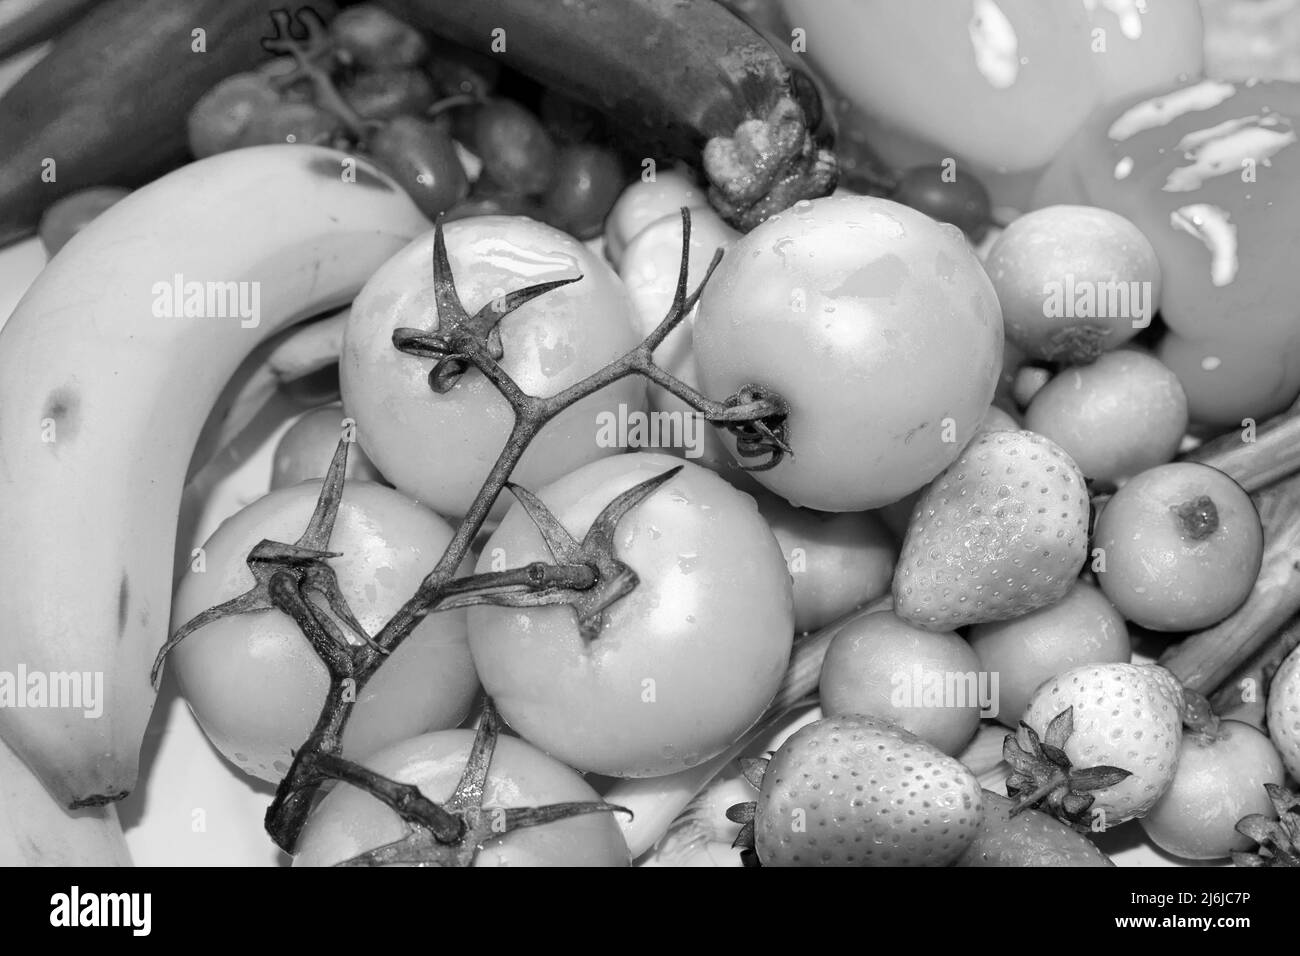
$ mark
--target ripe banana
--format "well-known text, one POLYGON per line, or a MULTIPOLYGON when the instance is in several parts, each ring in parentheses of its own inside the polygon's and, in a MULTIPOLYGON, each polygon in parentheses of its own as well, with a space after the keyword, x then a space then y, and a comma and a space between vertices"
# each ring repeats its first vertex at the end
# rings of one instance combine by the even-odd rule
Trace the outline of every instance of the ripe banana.
POLYGON ((6 705, 0 693, 0 732, 63 805, 75 808, 118 800, 135 786, 139 748, 154 699, 149 666, 168 633, 172 554, 182 487, 197 437, 220 390, 253 347, 280 328, 349 301, 378 266, 430 224, 396 184, 368 163, 328 149, 275 144, 222 154, 182 168, 133 193, 77 234, 41 273, 0 333, 0 683, 7 673, 52 674, 102 675, 102 717, 90 718, 80 708, 6 705))
POLYGON ((130 866, 131 861, 114 806, 94 807, 71 811, 59 805, 31 770, 0 740, 0 867, 21 866, 130 866))

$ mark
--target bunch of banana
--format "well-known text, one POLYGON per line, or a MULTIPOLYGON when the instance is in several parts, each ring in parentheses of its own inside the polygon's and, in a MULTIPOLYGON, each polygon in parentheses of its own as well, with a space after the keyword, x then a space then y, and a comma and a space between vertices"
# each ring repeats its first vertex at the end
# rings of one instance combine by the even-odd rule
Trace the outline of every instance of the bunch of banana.
POLYGON ((173 550, 182 490, 195 444, 215 402, 243 359, 264 339, 295 322, 348 303, 378 266, 430 225, 398 185, 365 161, 322 148, 286 144, 233 151, 183 167, 132 194, 86 227, 45 267, 0 334, 0 675, 26 674, 53 684, 54 675, 84 675, 84 681, 102 680, 102 715, 93 718, 77 707, 0 706, 0 735, 40 778, 61 806, 76 808, 106 804, 127 794, 136 784, 138 753, 154 698, 149 666, 168 633, 173 550))

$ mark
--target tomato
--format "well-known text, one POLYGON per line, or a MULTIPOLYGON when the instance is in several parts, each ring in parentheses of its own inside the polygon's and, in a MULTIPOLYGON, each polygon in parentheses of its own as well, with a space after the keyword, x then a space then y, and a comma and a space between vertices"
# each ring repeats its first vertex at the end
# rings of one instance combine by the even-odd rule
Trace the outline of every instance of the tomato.
POLYGON ((889 592, 898 549, 889 531, 878 516, 871 512, 825 513, 796 508, 774 495, 761 492, 755 496, 760 512, 767 521, 782 548, 792 579, 796 631, 807 632, 822 627, 852 610, 889 592))
POLYGON ((1131 655, 1130 635, 1123 618, 1101 591, 1081 580, 1057 604, 1036 610, 1013 620, 975 625, 969 631, 968 640, 980 659, 981 670, 998 676, 999 696, 995 718, 1009 728, 1016 728, 1035 690, 1043 683, 1074 667, 1092 663, 1129 662, 1131 655))
POLYGON ((1265 789, 1266 784, 1282 785, 1286 776, 1282 761, 1267 736, 1250 725, 1233 720, 1222 721, 1215 737, 1189 732, 1183 735, 1176 774, 1166 792, 1139 822, 1149 838, 1161 849, 1183 859, 1203 860, 1228 858, 1232 852, 1250 849, 1254 841, 1236 831, 1236 822, 1250 814, 1276 815, 1265 789))
POLYGON ((1016 343, 1032 359, 1077 363, 1091 362, 1103 351, 1118 346, 1149 326, 1160 305, 1160 266, 1151 244, 1133 223, 1113 212, 1088 206, 1059 205, 1038 210, 1014 220, 993 244, 985 264, 1001 303, 1007 339, 1016 343))
MULTIPOLYGON (((313 478, 320 479, 324 477, 343 431, 345 416, 341 406, 336 403, 305 412, 282 435, 273 454, 270 489, 274 490, 313 478)), ((349 480, 366 481, 382 481, 382 477, 364 452, 354 443, 349 451, 345 474, 349 480)))
MULTIPOLYGON (((617 528, 615 554, 637 574, 640 582, 633 592, 605 608, 603 630, 589 643, 579 635, 574 610, 566 606, 525 609, 477 607, 470 610, 470 646, 480 678, 505 720, 527 740, 577 769, 621 777, 656 776, 694 766, 725 749, 759 718, 783 679, 794 630, 790 576, 779 546, 751 499, 706 469, 662 454, 633 453, 586 465, 538 492, 566 529, 580 540, 601 510, 621 492, 677 465, 684 469, 623 517, 617 528)), ((519 566, 551 557, 530 518, 515 505, 485 546, 477 570, 519 566)))
MULTIPOLYGON (((613 813, 602 812, 568 818, 547 824, 515 830, 485 844, 474 859, 473 866, 627 866, 630 862, 628 848, 613 813)), ((293 866, 331 866, 401 838, 408 828, 397 814, 365 791, 345 783, 334 788, 313 812, 301 834, 293 866)), ((521 740, 502 735, 496 743, 485 788, 483 810, 599 800, 599 795, 576 773, 521 740)), ((401 741, 363 760, 367 767, 391 779, 418 786, 426 798, 443 804, 450 798, 468 759, 474 739, 472 730, 450 730, 401 741)))
MULTIPOLYGON (((960 752, 973 737, 980 723, 982 690, 993 691, 992 685, 982 685, 979 659, 967 643, 955 633, 924 631, 901 620, 889 609, 853 618, 836 631, 823 660, 819 690, 824 715, 858 714, 889 719, 951 756, 960 752)), ((988 695, 986 702, 993 707, 996 698, 988 695)))
MULTIPOLYGON (((275 783, 288 769, 294 753, 315 726, 328 689, 328 672, 292 619, 278 609, 224 617, 190 634, 169 656, 184 695, 205 733, 221 753, 246 773, 275 783)), ((331 560, 341 589, 359 623, 372 636, 411 595, 445 549, 453 533, 445 521, 396 492, 378 485, 361 482, 346 484, 329 547, 343 556, 331 560)), ((344 754, 353 758, 426 730, 454 727, 464 719, 478 689, 467 643, 464 611, 430 614, 361 690, 344 738, 344 754)), ((308 525, 320 490, 320 482, 305 482, 270 493, 225 521, 202 547, 202 565, 192 563, 179 584, 172 617, 178 626, 202 611, 246 592, 254 582, 245 558, 262 539, 295 542, 308 525)))
POLYGON ((620 266, 623 253, 629 243, 649 224, 669 215, 678 213, 681 207, 699 210, 710 209, 705 190, 696 184, 687 172, 671 168, 643 171, 642 177, 623 190, 610 212, 605 224, 605 253, 616 268, 620 266), (653 174, 653 179, 643 178, 653 174))
POLYGON ((1105 490, 1148 468, 1168 462, 1175 456, 1188 425, 1187 399, 1176 375, 1158 360, 1142 352, 1124 349, 1104 354, 1092 365, 1063 369, 1034 395, 1025 414, 1025 427, 1054 441, 1075 460, 1083 474, 1105 490))
POLYGON ((1185 631, 1216 624, 1240 606, 1252 590, 1262 562, 1263 537, 1259 516, 1249 495, 1227 475, 1204 464, 1181 462, 1151 468, 1127 482, 1106 503, 1096 521, 1093 546, 1101 549, 1105 571, 1098 567, 1098 581, 1105 594, 1125 617, 1141 626, 1158 631, 1185 631))
MULTIPOLYGON (((344 334, 340 371, 343 402, 357 422, 359 443, 386 478, 406 494, 448 516, 463 515, 483 483, 510 433, 514 417, 507 401, 479 371, 469 368, 446 394, 434 394, 427 380, 436 360, 401 353, 391 343, 397 327, 437 328, 432 274, 433 231, 415 240, 376 272, 355 299, 344 334)), ((614 272, 574 238, 545 224, 521 218, 491 216, 460 220, 445 226, 445 240, 458 294, 471 316, 499 295, 544 281, 582 276, 581 280, 541 295, 505 316, 499 324, 504 355, 500 363, 525 392, 551 396, 595 372, 636 345, 631 302, 614 272)), ((632 375, 579 402, 548 423, 524 455, 512 479, 533 489, 583 464, 623 450, 601 444, 599 413, 645 410, 645 391, 642 379, 632 375)), ((509 504, 504 495, 492 513, 499 517, 509 504)))
POLYGON ((754 473, 760 483, 795 504, 826 511, 858 511, 879 507, 914 491, 954 460, 989 406, 1001 371, 1003 337, 1000 310, 993 287, 959 230, 895 202, 867 197, 842 196, 802 202, 764 223, 733 245, 702 295, 693 343, 704 390, 711 398, 724 399, 749 384, 775 391, 789 404, 788 439, 794 453, 769 470, 754 473))

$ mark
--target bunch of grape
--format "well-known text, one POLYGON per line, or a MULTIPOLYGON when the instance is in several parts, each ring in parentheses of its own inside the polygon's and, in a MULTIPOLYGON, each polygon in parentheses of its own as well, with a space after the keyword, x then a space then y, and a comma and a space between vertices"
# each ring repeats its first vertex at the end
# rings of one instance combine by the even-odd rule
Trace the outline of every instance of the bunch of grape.
POLYGON ((451 219, 484 214, 526 215, 544 221, 586 240, 595 236, 629 176, 627 159, 613 146, 602 116, 549 90, 540 89, 504 67, 491 55, 432 39, 380 8, 369 4, 347 8, 327 26, 300 12, 306 38, 277 40, 283 53, 253 71, 232 75, 215 86, 193 107, 188 121, 189 142, 196 159, 243 147, 285 142, 325 145, 366 155, 400 182, 427 216, 451 219))

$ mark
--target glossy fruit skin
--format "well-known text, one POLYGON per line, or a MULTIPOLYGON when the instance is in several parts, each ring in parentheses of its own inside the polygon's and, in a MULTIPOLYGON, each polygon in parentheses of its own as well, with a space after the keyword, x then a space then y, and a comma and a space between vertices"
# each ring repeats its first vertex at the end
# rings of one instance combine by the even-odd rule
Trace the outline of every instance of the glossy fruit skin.
POLYGON ((706 192, 684 171, 668 167, 642 172, 641 177, 625 188, 616 201, 605 223, 605 254, 618 269, 624 252, 628 245, 646 226, 666 216, 678 213, 681 207, 712 212, 708 204, 706 192), (652 173, 653 179, 645 178, 652 173))
POLYGON ((428 55, 428 45, 419 31, 375 4, 366 3, 343 9, 330 23, 330 34, 337 47, 347 60, 365 70, 401 69, 416 66, 428 55))
MULTIPOLYGON (((169 656, 186 700, 212 743, 244 772, 276 783, 318 719, 328 686, 327 670, 291 618, 278 610, 225 617, 192 633, 169 656)), ((454 727, 463 720, 479 688, 467 644, 464 611, 450 611, 427 616, 378 673, 358 691, 356 707, 344 735, 344 755, 355 758, 422 731, 454 727)), ((374 634, 408 598, 450 541, 452 531, 445 521, 392 490, 370 483, 347 483, 330 543, 343 556, 330 560, 349 605, 367 633, 374 634)), ((320 491, 320 482, 305 482, 269 494, 226 520, 203 546, 205 566, 201 573, 192 564, 179 585, 172 616, 178 626, 204 610, 247 591, 254 581, 245 557, 261 539, 294 542, 307 526, 320 491)))
POLYGON ((977 685, 981 662, 968 644, 954 632, 924 631, 898 619, 891 611, 880 611, 847 621, 834 635, 824 658, 818 690, 824 715, 862 714, 897 724, 948 755, 957 755, 977 731, 982 710, 977 685), (960 698, 933 700, 926 696, 926 685, 933 681, 936 687, 953 686, 960 698), (969 683, 951 680, 957 675, 971 679, 969 683))
POLYGON ((1035 210, 1013 221, 996 240, 985 262, 1003 310, 1007 338, 1019 345, 1031 359, 1083 364, 1130 339, 1151 321, 1158 309, 1161 286, 1160 264, 1151 243, 1132 222, 1111 211, 1089 206, 1059 205, 1035 210), (1117 291, 1120 283, 1127 294, 1112 299, 1107 290, 1117 291), (1094 297, 1091 308, 1084 296, 1094 297))
POLYGON ((1091 364, 1061 370, 1033 396, 1025 415, 1025 427, 1054 441, 1072 457, 1086 477, 1092 479, 1096 490, 1107 490, 1149 468, 1172 461, 1188 426, 1187 399, 1177 376, 1157 359, 1136 350, 1123 349, 1104 354, 1091 364))
POLYGON ((375 134, 369 145, 373 158, 400 183, 426 216, 433 218, 456 205, 468 195, 469 183, 450 137, 434 123, 408 116, 398 116, 387 123, 375 134))
MULTIPOLYGON (((473 866, 629 866, 628 846, 612 813, 593 813, 539 826, 519 829, 486 844, 473 861, 473 866)), ((312 813, 301 836, 293 866, 330 866, 402 837, 407 827, 396 813, 364 791, 342 783, 332 790, 312 813)), ((570 801, 596 801, 600 797, 578 774, 517 738, 501 735, 496 744, 485 790, 484 809, 539 806, 570 801)), ((427 798, 444 803, 451 795, 469 756, 475 733, 469 730, 447 730, 397 742, 363 761, 366 766, 390 778, 417 785, 427 798)))
MULTIPOLYGON (((273 453, 270 490, 276 490, 309 479, 320 479, 324 477, 343 431, 344 412, 338 403, 306 411, 282 435, 273 453)), ((375 482, 382 481, 382 476, 358 445, 354 443, 349 451, 345 474, 348 480, 375 482)))
POLYGON ((694 345, 702 384, 709 397, 726 398, 748 384, 772 389, 789 404, 788 429, 794 453, 772 469, 754 474, 760 483, 795 504, 825 511, 857 511, 879 507, 914 491, 949 464, 973 434, 993 396, 1002 361, 1001 313, 991 284, 960 231, 895 202, 867 197, 840 196, 800 203, 765 222, 733 245, 704 292, 695 326, 694 345))
POLYGON ((330 145, 341 128, 335 115, 312 103, 285 101, 273 105, 262 119, 250 129, 245 145, 284 143, 299 144, 330 145))
POLYGON ((573 144, 561 147, 557 153, 555 175, 543 203, 543 214, 548 222, 584 240, 601 235, 605 220, 623 188, 625 180, 620 159, 611 149, 593 144, 573 144))
POLYGON ((1086 665, 1068 670, 1037 688, 1022 719, 1042 737, 1052 719, 1072 706, 1074 732, 1063 749, 1075 767, 1112 766, 1131 771, 1132 775, 1113 787, 1094 791, 1093 814, 1101 814, 1102 828, 1109 828, 1147 813, 1168 788, 1177 769, 1182 737, 1183 700, 1180 685, 1164 668, 1121 663, 1086 665))
POLYGON ((1300 649, 1290 653, 1274 676, 1269 688, 1267 703, 1267 722, 1269 734, 1292 778, 1300 780, 1300 649))
MULTIPOLYGON (((432 283, 433 231, 418 238, 377 271, 356 299, 345 330, 340 369, 342 400, 358 423, 358 441, 386 478, 402 491, 447 516, 461 516, 472 502, 509 435, 513 417, 507 402, 478 370, 468 369, 451 390, 438 396, 429 389, 428 374, 436 362, 396 351, 390 337, 397 327, 434 328, 437 314, 432 283)), ((486 216, 452 222, 445 227, 445 239, 456 287, 466 309, 472 314, 499 295, 544 281, 581 275, 582 280, 546 293, 507 315, 499 325, 504 352, 502 366, 526 393, 549 396, 587 377, 636 345, 631 302, 614 272, 573 237, 536 221, 513 217, 486 216)), ((586 463, 623 451, 598 444, 597 417, 601 411, 645 410, 643 381, 632 375, 575 404, 549 423, 523 456, 511 479, 532 490, 586 463)), ((492 515, 505 514, 509 496, 501 496, 492 515)))
POLYGON ((1105 504, 1095 523, 1093 547, 1104 552, 1105 570, 1097 575, 1102 591, 1126 618, 1142 626, 1157 631, 1183 631, 1206 627, 1220 621, 1241 605, 1252 589, 1262 562, 1263 536, 1258 514, 1248 494, 1227 475, 1203 464, 1180 462, 1152 468, 1129 481, 1105 504), (1210 498, 1218 514, 1214 531, 1198 538, 1174 509, 1204 497, 1210 498))
POLYGON ((939 221, 955 225, 975 241, 982 237, 991 220, 991 207, 988 192, 978 178, 969 173, 956 174, 950 179, 945 179, 943 167, 938 166, 919 166, 905 170, 899 179, 890 198, 926 214, 939 221))
POLYGON ((416 69, 358 74, 339 91, 349 105, 364 119, 390 119, 403 114, 419 115, 434 102, 436 93, 426 72, 416 69))
POLYGON ((1254 842, 1234 829, 1238 820, 1251 814, 1275 815, 1265 790, 1265 784, 1282 785, 1286 774, 1281 759, 1266 735, 1244 722, 1223 720, 1214 738, 1189 731, 1183 735, 1177 771, 1169 788, 1139 822, 1148 837, 1160 848, 1182 859, 1205 860, 1228 858, 1232 852, 1248 850, 1254 842))
POLYGON ((953 865, 959 867, 1111 867, 1115 864, 1087 838, 1048 814, 1030 808, 1011 818, 1010 811, 1016 805, 1008 797, 985 789, 982 793, 985 820, 974 841, 953 865))
POLYGON ((42 216, 39 228, 39 236, 48 256, 53 256, 79 231, 102 212, 129 194, 127 189, 106 186, 79 190, 62 197, 51 204, 42 216))
POLYGON ((892 583, 896 612, 902 619, 931 630, 948 630, 960 626, 1014 618, 1060 600, 1071 587, 1086 558, 1089 500, 1083 477, 1071 459, 1052 441, 1028 431, 980 433, 953 464, 929 485, 915 508, 892 583))
POLYGON ((197 160, 253 143, 252 138, 270 112, 280 101, 280 97, 266 76, 253 73, 238 73, 224 79, 201 97, 188 113, 187 124, 190 149, 197 160))
POLYGON ((984 815, 978 782, 963 765, 891 723, 867 716, 845 715, 821 719, 798 730, 782 745, 766 768, 756 810, 756 851, 764 866, 945 866, 955 861, 973 841, 984 815))
POLYGON ((759 509, 780 544, 792 577, 796 632, 808 632, 821 627, 876 598, 888 593, 898 549, 889 531, 875 514, 868 512, 832 514, 795 508, 773 495, 761 491, 756 497, 759 509))
POLYGON ((1132 642, 1124 619, 1099 589, 1083 581, 1077 581, 1059 602, 1011 620, 974 625, 967 638, 980 660, 980 670, 999 674, 999 699, 996 720, 1015 730, 1035 690, 1043 683, 1075 667, 1093 663, 1130 662, 1132 642))
POLYGON ((529 195, 540 195, 550 187, 556 173, 556 148, 539 119, 523 106, 512 100, 496 98, 478 108, 474 115, 473 143, 475 152, 484 159, 484 175, 506 191, 529 195))
MULTIPOLYGON (((528 609, 477 607, 470 611, 470 645, 477 671, 505 720, 527 740, 576 769, 623 777, 657 776, 696 765, 725 749, 761 716, 784 676, 794 632, 790 580, 779 546, 751 500, 711 472, 688 462, 682 471, 624 517, 617 528, 615 554, 640 577, 635 591, 606 608, 603 630, 589 645, 579 634, 573 610, 565 606, 528 609)), ((580 539, 599 512, 618 494, 683 462, 665 454, 633 453, 585 465, 538 492, 569 532, 580 539)), ((477 568, 514 567, 551 558, 531 520, 516 504, 485 546, 477 568)))
POLYGON ((1156 345, 1156 353, 1160 360, 1177 375, 1186 394, 1190 421, 1217 428, 1241 428, 1246 418, 1259 422, 1286 409, 1300 391, 1300 350, 1261 348, 1241 339, 1193 340, 1174 332, 1167 332, 1156 345))

